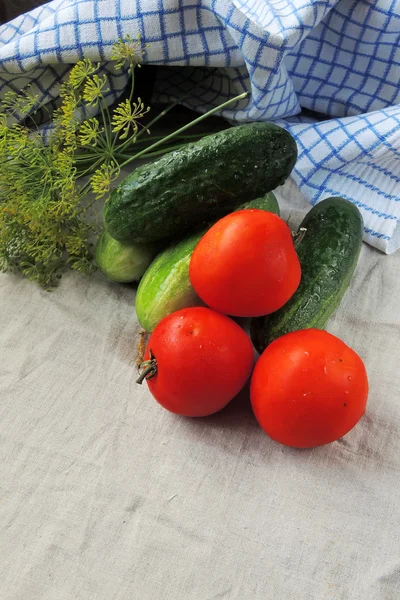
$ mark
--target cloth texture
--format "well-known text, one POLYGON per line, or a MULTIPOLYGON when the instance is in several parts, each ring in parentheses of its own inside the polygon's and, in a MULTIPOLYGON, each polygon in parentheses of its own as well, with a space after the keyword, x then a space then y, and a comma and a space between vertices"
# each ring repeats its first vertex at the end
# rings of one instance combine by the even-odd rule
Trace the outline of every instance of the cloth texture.
POLYGON ((341 195, 356 203, 365 218, 365 240, 388 254, 400 246, 399 220, 400 216, 399 180, 400 162, 400 0, 60 0, 54 0, 0 27, 0 98, 10 89, 19 89, 29 83, 44 103, 53 102, 58 97, 60 83, 68 73, 71 64, 85 57, 101 62, 102 68, 110 77, 109 103, 121 94, 127 83, 127 73, 117 73, 109 62, 112 44, 127 34, 141 38, 144 47, 149 44, 144 61, 161 67, 157 83, 157 99, 164 101, 179 98, 193 89, 184 104, 198 111, 205 111, 245 91, 251 92, 250 96, 220 113, 235 123, 257 120, 274 120, 288 128, 298 143, 299 157, 293 176, 305 196, 313 203, 331 195, 341 195), (204 69, 210 76, 204 80, 204 69))
MULTIPOLYGON (((397 256, 387 256, 364 244, 355 277, 328 329, 360 353, 369 373, 370 391, 367 412, 358 425, 342 440, 321 448, 303 451, 286 448, 270 440, 255 423, 245 391, 220 413, 205 419, 178 418, 161 408, 144 387, 136 385, 135 353, 139 327, 133 307, 135 287, 108 283, 100 274, 90 278, 71 273, 52 294, 12 275, 0 275, 0 599, 5 600, 391 600, 400 598, 400 507, 399 500, 400 448, 399 314, 400 262, 397 256)), ((297 225, 309 207, 292 181, 277 191, 283 217, 297 225)))

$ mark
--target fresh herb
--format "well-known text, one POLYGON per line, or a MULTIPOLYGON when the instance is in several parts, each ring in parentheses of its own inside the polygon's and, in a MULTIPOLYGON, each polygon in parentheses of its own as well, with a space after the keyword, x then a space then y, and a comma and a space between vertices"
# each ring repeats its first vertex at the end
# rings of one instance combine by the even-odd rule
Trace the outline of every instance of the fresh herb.
POLYGON ((153 156, 182 146, 188 139, 182 135, 185 130, 234 101, 244 98, 248 94, 243 94, 206 113, 173 133, 162 138, 150 137, 150 127, 170 110, 177 102, 165 109, 145 126, 141 121, 150 110, 140 98, 135 98, 135 68, 139 67, 143 51, 140 41, 133 41, 129 36, 113 46, 112 58, 117 69, 127 69, 131 82, 129 95, 112 109, 107 106, 109 84, 107 75, 101 73, 100 65, 87 58, 77 63, 72 69, 60 92, 60 107, 51 115, 44 133, 37 128, 36 121, 43 108, 39 106, 38 98, 30 93, 29 87, 19 94, 7 92, 0 108, 0 270, 19 273, 47 288, 54 286, 67 266, 88 275, 95 270, 91 242, 98 235, 100 226, 96 208, 99 200, 108 193, 120 173, 120 169, 137 158, 153 156), (173 146, 157 148, 175 137, 173 146), (93 108, 98 109, 99 119, 93 116, 93 108))

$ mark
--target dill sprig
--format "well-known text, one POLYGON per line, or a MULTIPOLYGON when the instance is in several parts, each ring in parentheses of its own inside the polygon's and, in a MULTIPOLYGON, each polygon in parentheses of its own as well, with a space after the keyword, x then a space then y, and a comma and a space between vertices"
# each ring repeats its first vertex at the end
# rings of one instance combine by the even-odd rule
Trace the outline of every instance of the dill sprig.
POLYGON ((146 126, 141 122, 150 109, 141 99, 134 96, 135 82, 134 72, 145 51, 139 41, 128 36, 114 45, 111 55, 117 69, 126 69, 130 76, 131 85, 128 96, 112 109, 108 108, 107 97, 109 90, 108 75, 99 73, 101 64, 95 64, 89 59, 80 60, 71 70, 68 79, 61 87, 59 108, 51 115, 46 136, 35 125, 35 116, 41 108, 37 97, 27 88, 20 93, 7 92, 0 106, 0 270, 16 272, 48 289, 54 287, 67 267, 89 275, 95 270, 93 261, 92 242, 99 233, 100 225, 97 218, 96 203, 109 192, 122 167, 139 157, 149 157, 180 147, 194 136, 182 135, 189 127, 231 103, 247 96, 243 94, 202 115, 189 124, 163 138, 149 136, 150 128, 179 102, 166 108, 146 126), (174 138, 174 144, 163 148, 160 153, 159 146, 174 138), (99 118, 93 116, 94 109, 99 118))

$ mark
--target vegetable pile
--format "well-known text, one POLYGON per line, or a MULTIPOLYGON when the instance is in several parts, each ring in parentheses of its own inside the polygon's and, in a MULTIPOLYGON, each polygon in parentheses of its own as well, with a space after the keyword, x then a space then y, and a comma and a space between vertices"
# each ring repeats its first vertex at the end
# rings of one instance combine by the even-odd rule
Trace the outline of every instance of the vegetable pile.
POLYGON ((309 210, 296 234, 282 218, 274 190, 288 178, 297 160, 297 145, 288 131, 272 123, 256 123, 225 129, 213 135, 185 134, 186 130, 214 113, 248 96, 244 92, 164 137, 145 135, 178 101, 144 124, 149 109, 135 93, 135 72, 146 49, 128 36, 113 46, 114 70, 125 70, 132 82, 125 98, 109 108, 109 74, 88 59, 77 62, 61 89, 59 105, 49 112, 28 89, 7 93, 0 110, 0 270, 17 272, 49 289, 56 284, 67 266, 87 274, 95 270, 91 241, 99 232, 96 203, 109 193, 103 209, 104 231, 96 243, 95 264, 113 282, 139 282, 136 297, 136 314, 143 329, 150 337, 139 363, 139 384, 145 380, 155 399, 169 411, 186 416, 206 416, 222 409, 250 381, 251 403, 256 417, 268 436, 286 445, 304 448, 329 443, 346 434, 360 419, 366 408, 368 384, 365 368, 359 356, 338 339, 323 330, 340 303, 354 273, 361 247, 363 228, 362 216, 354 204, 342 198, 327 198, 309 210), (137 158, 151 158, 163 154, 157 161, 138 167, 110 192, 122 168, 137 158), (239 317, 250 318, 250 337, 233 319, 239 317), (254 349, 261 355, 254 368, 254 349), (44 118, 48 128, 38 129, 44 118))
POLYGON ((139 322, 150 337, 141 360, 138 383, 145 381, 157 402, 167 410, 182 416, 203 417, 219 411, 231 401, 250 379, 250 399, 255 416, 263 430, 273 439, 288 446, 308 448, 333 442, 350 431, 365 412, 368 392, 367 374, 361 358, 342 341, 324 330, 329 319, 340 303, 354 273, 362 244, 363 220, 356 206, 343 198, 328 198, 311 208, 295 235, 281 217, 274 189, 290 176, 297 157, 296 144, 287 131, 270 123, 254 123, 222 131, 190 144, 134 171, 111 193, 104 207, 105 231, 97 247, 97 264, 109 278, 115 281, 140 281, 136 296, 136 309, 139 322), (236 317, 250 317, 250 335, 235 321, 236 317), (255 348, 260 355, 255 365, 255 348))

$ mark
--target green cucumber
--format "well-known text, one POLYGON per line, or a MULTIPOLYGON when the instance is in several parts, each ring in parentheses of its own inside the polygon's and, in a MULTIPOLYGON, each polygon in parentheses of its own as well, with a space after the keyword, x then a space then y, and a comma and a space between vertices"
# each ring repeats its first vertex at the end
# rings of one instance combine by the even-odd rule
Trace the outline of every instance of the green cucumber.
POLYGON ((272 123, 259 122, 230 128, 208 136, 179 150, 167 154, 155 162, 140 166, 124 179, 112 192, 105 204, 103 216, 106 228, 112 237, 122 242, 150 243, 161 240, 169 242, 182 238, 186 233, 194 230, 233 211, 236 207, 249 199, 256 198, 274 189, 285 181, 292 171, 297 158, 297 146, 291 135, 284 129, 272 123))
POLYGON ((171 246, 159 254, 147 270, 138 286, 135 304, 136 314, 140 324, 147 332, 151 332, 164 317, 182 308, 204 305, 192 287, 189 277, 189 267, 190 259, 194 249, 206 230, 202 230, 182 240, 177 244, 171 246))
POLYGON ((156 254, 155 247, 134 244, 126 245, 112 238, 107 232, 103 232, 97 243, 96 250, 96 263, 98 267, 109 280, 122 283, 139 281, 142 276, 150 265, 156 254))
POLYGON ((257 209, 263 210, 275 213, 276 215, 280 216, 280 208, 276 197, 273 192, 268 192, 265 196, 256 199, 245 203, 240 205, 236 210, 236 211, 240 210, 257 209))
MULTIPOLYGON (((204 228, 179 242, 172 245, 158 255, 144 275, 138 287, 135 306, 138 320, 140 324, 146 331, 151 332, 162 318, 182 308, 204 305, 192 287, 189 276, 189 266, 192 254, 197 244, 208 228, 204 228)), ((271 192, 263 197, 240 206, 238 210, 256 208, 269 211, 279 215, 279 207, 275 195, 271 192)))
POLYGON ((338 307, 349 285, 357 264, 362 244, 363 220, 360 211, 353 203, 340 197, 331 197, 320 202, 309 211, 300 226, 306 230, 304 237, 298 245, 297 250, 302 269, 302 278, 298 289, 286 305, 276 312, 268 316, 251 319, 250 329, 251 337, 256 350, 260 353, 274 340, 287 333, 308 328, 324 329, 329 319, 338 307))

